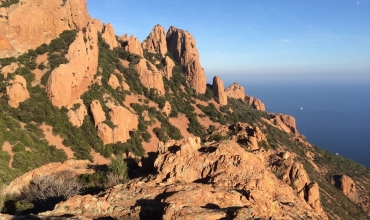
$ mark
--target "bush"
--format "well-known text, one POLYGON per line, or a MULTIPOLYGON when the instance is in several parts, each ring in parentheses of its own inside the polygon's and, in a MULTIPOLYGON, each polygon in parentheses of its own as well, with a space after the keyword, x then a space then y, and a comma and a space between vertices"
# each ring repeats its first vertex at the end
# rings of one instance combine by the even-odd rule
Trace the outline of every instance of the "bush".
POLYGON ((108 166, 108 171, 107 176, 106 187, 111 187, 118 184, 123 183, 128 181, 128 169, 127 165, 124 161, 122 157, 119 154, 114 160, 113 158, 111 162, 108 166))
POLYGON ((56 177, 56 176, 51 175, 49 176, 43 176, 37 177, 31 181, 30 185, 23 191, 23 195, 26 200, 30 202, 36 202, 34 201, 40 202, 52 199, 59 200, 61 201, 81 193, 82 185, 75 179, 68 179, 63 176, 56 177))

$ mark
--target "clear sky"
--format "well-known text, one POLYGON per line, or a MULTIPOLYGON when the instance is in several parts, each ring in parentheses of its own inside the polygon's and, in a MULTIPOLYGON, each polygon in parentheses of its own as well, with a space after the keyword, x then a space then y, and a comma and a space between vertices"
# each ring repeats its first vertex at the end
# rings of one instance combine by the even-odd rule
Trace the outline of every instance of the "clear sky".
POLYGON ((370 0, 283 0, 277 1, 265 0, 141 0, 87 0, 89 12, 91 16, 100 20, 104 23, 111 23, 115 29, 116 35, 132 34, 142 41, 146 38, 156 24, 160 24, 167 30, 171 25, 188 31, 195 37, 202 65, 206 72, 208 83, 215 74, 222 77, 231 76, 265 78, 295 78, 331 81, 336 80, 357 80, 370 82, 370 0))

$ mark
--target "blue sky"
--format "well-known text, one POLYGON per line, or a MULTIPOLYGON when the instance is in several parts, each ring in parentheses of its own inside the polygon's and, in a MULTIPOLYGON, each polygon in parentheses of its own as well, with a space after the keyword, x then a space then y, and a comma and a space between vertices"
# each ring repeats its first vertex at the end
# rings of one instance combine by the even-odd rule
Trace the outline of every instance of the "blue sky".
POLYGON ((114 27, 116 35, 132 34, 142 41, 146 38, 155 24, 161 24, 166 30, 172 25, 188 31, 195 37, 202 65, 205 70, 209 83, 214 75, 252 78, 257 79, 289 78, 294 79, 332 81, 338 80, 343 81, 363 81, 370 82, 370 0, 307 0, 277 1, 257 0, 253 1, 239 0, 190 0, 184 1, 170 0, 87 0, 90 15, 106 23, 111 23, 114 27))

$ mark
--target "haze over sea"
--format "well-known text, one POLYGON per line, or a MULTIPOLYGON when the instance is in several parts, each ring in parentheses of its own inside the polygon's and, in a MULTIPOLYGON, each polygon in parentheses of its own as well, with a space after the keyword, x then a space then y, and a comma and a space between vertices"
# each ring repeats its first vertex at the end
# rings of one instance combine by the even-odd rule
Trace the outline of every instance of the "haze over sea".
POLYGON ((370 81, 366 80, 361 81, 352 81, 348 80, 339 82, 303 80, 255 80, 249 77, 240 78, 240 76, 230 77, 223 76, 225 88, 235 81, 244 86, 246 93, 262 100, 266 107, 266 111, 271 112, 288 114, 295 117, 298 131, 305 136, 310 143, 329 151, 351 159, 364 165, 370 168, 370 81))

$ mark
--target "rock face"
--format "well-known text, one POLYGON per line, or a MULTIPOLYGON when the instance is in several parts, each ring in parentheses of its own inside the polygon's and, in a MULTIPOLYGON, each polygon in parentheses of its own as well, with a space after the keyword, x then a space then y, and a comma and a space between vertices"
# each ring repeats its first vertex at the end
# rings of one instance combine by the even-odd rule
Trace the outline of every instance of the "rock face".
POLYGON ((259 143, 267 142, 266 136, 263 133, 258 127, 253 127, 246 123, 238 123, 231 126, 224 125, 217 128, 209 134, 204 136, 202 139, 204 141, 209 141, 213 139, 218 139, 214 137, 217 137, 222 139, 226 139, 234 141, 238 143, 242 146, 251 151, 257 150, 261 148, 259 143))
POLYGON ((154 167, 158 174, 154 176, 135 179, 125 184, 118 185, 98 195, 75 196, 64 202, 57 204, 53 211, 41 213, 41 216, 54 216, 69 215, 82 216, 89 218, 109 217, 114 218, 149 219, 267 219, 326 219, 319 214, 303 199, 299 198, 291 187, 283 183, 275 177, 266 165, 264 157, 246 151, 236 143, 232 141, 225 141, 202 146, 199 138, 188 138, 176 141, 172 140, 158 145, 158 155, 155 160, 154 167))
POLYGON ((227 97, 224 91, 224 84, 222 80, 217 76, 216 75, 213 79, 213 91, 216 97, 219 104, 223 105, 227 105, 227 97))
POLYGON ((170 57, 166 56, 164 59, 164 65, 165 63, 164 70, 164 76, 166 76, 168 80, 169 79, 172 77, 172 73, 174 66, 175 68, 175 63, 173 61, 170 57))
POLYGON ((244 87, 236 83, 233 83, 231 86, 225 89, 225 93, 227 97, 236 99, 240 99, 244 100, 245 96, 245 94, 244 87))
POLYGON ((295 118, 293 116, 281 114, 273 114, 271 119, 270 120, 277 126, 282 130, 288 133, 292 133, 296 135, 298 135, 298 132, 296 126, 295 118))
POLYGON ((334 179, 336 187, 346 196, 352 201, 357 204, 359 201, 358 195, 356 189, 356 185, 354 181, 349 176, 345 175, 341 175, 339 176, 335 176, 334 179))
POLYGON ((119 46, 119 44, 116 38, 116 36, 113 27, 110 23, 103 25, 102 33, 102 37, 105 41, 110 47, 110 49, 112 49, 119 46))
POLYGON ((9 84, 6 88, 6 92, 9 97, 9 99, 8 104, 12 107, 16 108, 18 107, 20 102, 22 102, 26 100, 31 97, 30 96, 29 93, 27 89, 27 85, 26 81, 22 76, 18 75, 16 75, 13 80, 11 80, 10 79, 9 84))
POLYGON ((260 99, 255 98, 251 96, 247 96, 246 94, 244 101, 245 100, 246 103, 250 106, 256 109, 261 111, 265 111, 265 106, 260 99))
POLYGON ((82 126, 84 119, 87 114, 87 109, 86 107, 81 99, 79 99, 77 103, 75 105, 77 104, 78 106, 77 108, 73 108, 73 107, 69 109, 68 114, 69 121, 76 127, 78 127, 82 126))
POLYGON ((204 70, 201 65, 199 59, 199 54, 196 47, 196 43, 194 38, 189 32, 179 29, 175 27, 171 26, 167 33, 167 44, 168 50, 174 57, 175 61, 179 63, 184 71, 186 75, 187 81, 191 87, 195 89, 199 93, 204 94, 206 91, 206 79, 205 75, 204 70))
POLYGON ((64 106, 64 108, 74 103, 82 94, 88 90, 88 86, 90 86, 94 80, 94 76, 97 71, 98 61, 98 40, 97 29, 92 21, 87 24, 85 32, 81 31, 77 34, 76 40, 70 45, 66 57, 70 62, 66 64, 62 64, 52 72, 48 79, 47 88, 47 92, 50 99, 54 105, 60 108, 64 106))
POLYGON ((6 17, 9 19, 1 19, 0 24, 0 58, 11 56, 16 56, 25 52, 30 49, 34 49, 44 43, 50 43, 51 40, 59 36, 64 30, 81 29, 86 26, 90 18, 87 11, 86 0, 55 0, 51 1, 29 0, 21 0, 18 4, 14 4, 9 7, 1 11, 1 17, 6 17))
POLYGON ((143 49, 140 42, 138 38, 135 38, 132 34, 129 38, 127 34, 123 36, 119 36, 118 39, 119 40, 126 43, 124 43, 124 48, 125 50, 130 52, 131 53, 137 54, 143 57, 143 49))
POLYGON ((104 112, 100 103, 98 100, 95 100, 91 102, 90 106, 90 110, 93 116, 95 126, 99 126, 98 125, 106 120, 105 112, 104 112))
POLYGON ((142 44, 142 48, 148 50, 148 52, 154 53, 158 53, 162 55, 163 58, 166 53, 167 53, 167 46, 165 29, 160 25, 156 25, 152 30, 152 31, 148 37, 146 38, 142 44))
POLYGON ((148 89, 155 88, 159 95, 163 95, 165 94, 165 90, 163 81, 163 77, 162 73, 157 70, 156 66, 151 63, 147 60, 143 58, 144 59, 140 59, 140 60, 136 67, 139 74, 140 79, 144 86, 148 88, 148 89))
POLYGON ((137 115, 132 113, 127 109, 121 106, 115 106, 109 110, 109 114, 112 122, 115 126, 113 130, 113 142, 115 143, 120 142, 124 143, 130 138, 129 133, 129 131, 136 129, 137 129, 138 125, 138 117, 137 115))
POLYGON ((298 197, 306 201, 308 205, 312 207, 315 212, 325 219, 329 219, 326 215, 321 206, 319 196, 319 185, 315 182, 310 182, 308 175, 304 168, 302 164, 294 161, 293 157, 290 156, 289 152, 287 152, 274 155, 270 155, 270 164, 271 168, 282 181, 288 185, 291 185, 296 191, 298 197))
POLYGON ((114 143, 113 129, 106 124, 105 123, 101 123, 97 125, 97 133, 98 137, 102 140, 104 145, 105 145, 109 144, 114 143))

